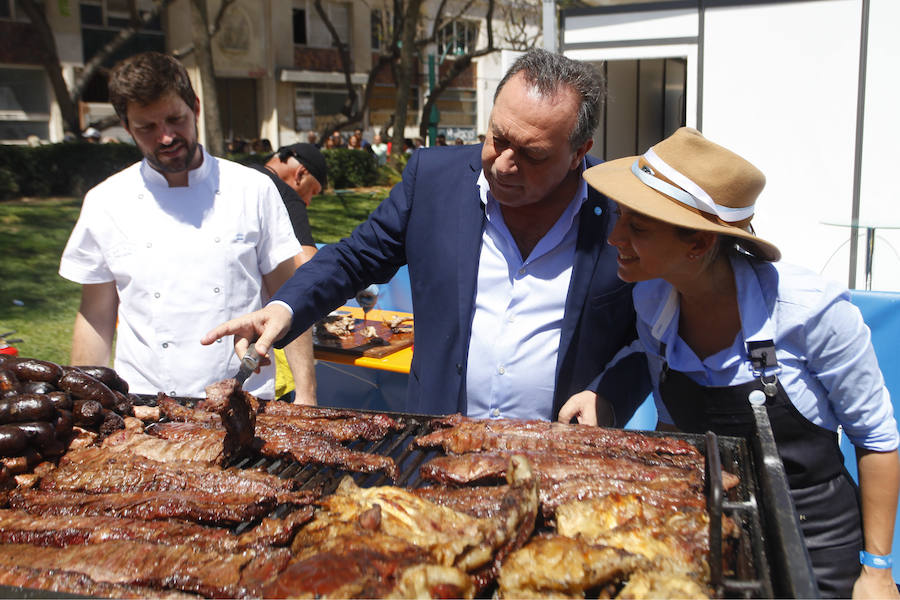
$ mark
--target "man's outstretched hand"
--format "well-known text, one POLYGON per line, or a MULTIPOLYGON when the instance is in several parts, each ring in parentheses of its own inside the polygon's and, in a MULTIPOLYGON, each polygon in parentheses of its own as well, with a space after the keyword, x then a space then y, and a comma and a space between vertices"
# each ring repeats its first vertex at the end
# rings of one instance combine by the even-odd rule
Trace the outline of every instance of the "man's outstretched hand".
POLYGON ((261 357, 268 357, 268 352, 275 342, 283 337, 289 329, 292 321, 292 316, 289 310, 278 304, 271 304, 261 309, 230 320, 216 327, 207 333, 201 340, 201 344, 210 345, 219 339, 229 335, 234 335, 234 345, 236 354, 241 358, 245 354, 252 340, 256 340, 255 345, 257 351, 261 357))

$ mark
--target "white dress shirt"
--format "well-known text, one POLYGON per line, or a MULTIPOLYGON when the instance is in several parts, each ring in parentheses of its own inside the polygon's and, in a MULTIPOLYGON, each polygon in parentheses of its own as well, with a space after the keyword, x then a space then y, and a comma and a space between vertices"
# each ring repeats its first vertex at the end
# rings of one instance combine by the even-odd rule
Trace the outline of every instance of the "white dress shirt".
POLYGON ((524 260, 503 219, 499 204, 490 193, 487 182, 482 171, 477 184, 486 215, 479 261, 476 294, 467 365, 467 415, 473 417, 541 419, 551 419, 560 334, 574 261, 580 210, 587 197, 587 186, 583 179, 569 206, 524 260))
MULTIPOLYGON (((300 250, 283 202, 267 176, 235 163, 213 157, 204 151, 202 166, 189 172, 189 186, 170 188, 163 176, 143 161, 117 173, 87 193, 80 216, 62 256, 59 274, 82 285, 115 281, 119 299, 118 320, 114 367, 134 393, 205 397, 204 386, 236 374, 239 362, 228 339, 203 347, 199 341, 208 330, 223 322, 261 307, 262 278, 300 250)), ((274 364, 249 377, 243 388, 261 398, 274 396, 274 364)))

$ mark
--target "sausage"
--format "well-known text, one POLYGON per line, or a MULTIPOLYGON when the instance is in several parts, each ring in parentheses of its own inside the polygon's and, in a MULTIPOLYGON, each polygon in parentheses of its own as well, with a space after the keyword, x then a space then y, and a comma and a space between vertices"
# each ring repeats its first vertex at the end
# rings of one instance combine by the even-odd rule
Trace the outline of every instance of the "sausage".
POLYGON ((92 428, 99 424, 103 419, 103 407, 97 400, 76 400, 73 404, 73 416, 74 424, 80 427, 92 428))
POLYGON ((55 417, 56 409, 49 397, 43 394, 20 394, 14 397, 0 400, 0 423, 11 423, 31 421, 42 421, 49 420, 55 417))
POLYGON ((111 368, 102 366, 79 366, 76 368, 88 374, 102 382, 114 391, 118 391, 125 394, 128 394, 128 384, 120 377, 116 371, 111 368))
POLYGON ((51 447, 56 440, 55 435, 55 424, 45 421, 32 421, 10 424, 6 426, 19 428, 25 435, 28 441, 29 447, 39 451, 45 448, 51 447))
POLYGON ((77 369, 73 368, 66 371, 57 384, 60 389, 69 392, 74 398, 89 400, 95 400, 101 403, 104 408, 111 409, 115 408, 116 397, 110 388, 94 377, 77 369))
POLYGON ((28 445, 28 438, 22 430, 13 425, 0 425, 0 456, 17 456, 21 454, 28 445))
POLYGON ((19 379, 11 369, 0 366, 0 394, 4 394, 9 391, 18 392, 21 386, 19 379))
POLYGON ((63 439, 71 433, 74 423, 74 418, 72 412, 67 410, 58 410, 54 422, 55 432, 57 439, 63 439))
POLYGON ((25 381, 21 383, 20 393, 35 394, 47 394, 57 390, 55 384, 49 382, 39 381, 25 381))
POLYGON ((30 381, 41 381, 56 384, 63 374, 63 370, 61 366, 55 363, 31 358, 17 360, 12 368, 15 373, 21 380, 30 381))
POLYGON ((114 391, 117 400, 115 407, 116 412, 123 416, 134 416, 134 412, 132 403, 128 396, 123 393, 118 391, 114 391))
POLYGON ((68 392, 62 391, 54 391, 47 394, 48 397, 53 405, 59 410, 71 411, 73 404, 71 396, 68 392))
POLYGON ((104 410, 103 420, 99 428, 98 433, 104 438, 121 429, 125 429, 125 423, 124 418, 114 411, 110 411, 104 410))

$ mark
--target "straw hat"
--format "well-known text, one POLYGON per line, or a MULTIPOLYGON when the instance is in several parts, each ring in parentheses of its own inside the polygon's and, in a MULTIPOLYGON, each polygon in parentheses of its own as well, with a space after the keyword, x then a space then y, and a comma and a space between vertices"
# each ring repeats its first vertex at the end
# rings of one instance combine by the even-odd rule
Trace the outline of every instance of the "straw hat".
POLYGON ((713 232, 733 237, 743 249, 761 259, 775 261, 780 260, 780 252, 775 245, 752 234, 749 226, 753 215, 755 201, 765 185, 765 176, 753 165, 736 154, 706 139, 696 130, 684 127, 654 146, 643 155, 613 160, 588 169, 583 173, 587 183, 622 205, 653 218, 684 228, 713 232))

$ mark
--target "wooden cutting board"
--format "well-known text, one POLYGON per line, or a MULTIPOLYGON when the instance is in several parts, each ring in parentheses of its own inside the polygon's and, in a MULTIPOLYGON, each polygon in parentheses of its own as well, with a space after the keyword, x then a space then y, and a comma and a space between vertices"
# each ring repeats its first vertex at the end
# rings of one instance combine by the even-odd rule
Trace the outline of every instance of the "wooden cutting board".
POLYGON ((413 332, 393 333, 389 327, 380 321, 369 319, 366 324, 375 328, 377 335, 385 343, 374 342, 365 338, 362 333, 365 328, 363 324, 363 319, 355 319, 355 328, 350 336, 337 338, 313 335, 314 350, 318 350, 341 353, 356 356, 364 356, 376 358, 380 358, 396 352, 413 344, 413 332))

